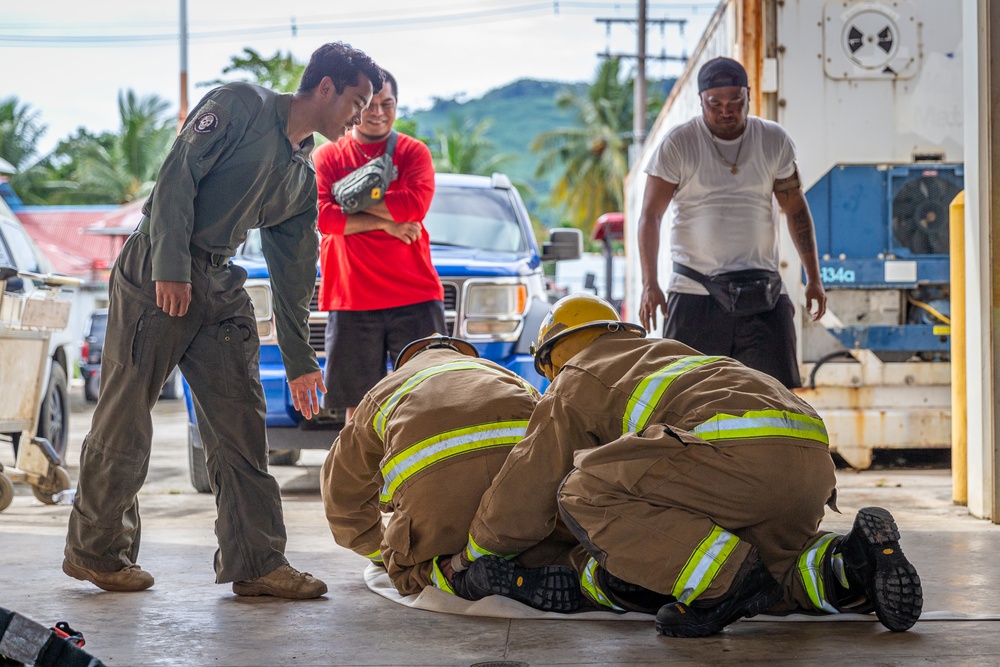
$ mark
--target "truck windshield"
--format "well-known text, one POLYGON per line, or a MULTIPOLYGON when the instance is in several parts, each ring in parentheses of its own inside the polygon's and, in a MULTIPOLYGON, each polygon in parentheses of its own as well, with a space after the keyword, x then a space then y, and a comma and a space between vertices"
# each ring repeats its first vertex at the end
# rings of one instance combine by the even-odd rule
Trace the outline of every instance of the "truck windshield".
POLYGON ((526 249, 524 235, 512 202, 507 192, 490 189, 467 188, 438 186, 424 222, 432 244, 457 246, 502 252, 520 252, 526 249))

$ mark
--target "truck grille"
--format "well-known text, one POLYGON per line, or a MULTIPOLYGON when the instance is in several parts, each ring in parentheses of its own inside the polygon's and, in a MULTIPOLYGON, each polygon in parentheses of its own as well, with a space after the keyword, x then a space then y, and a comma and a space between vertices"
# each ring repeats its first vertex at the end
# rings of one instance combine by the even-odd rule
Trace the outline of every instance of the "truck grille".
POLYGON ((316 353, 318 357, 325 358, 325 333, 327 318, 327 313, 319 311, 318 299, 319 285, 318 279, 310 303, 309 334, 309 341, 310 345, 316 353))
POLYGON ((444 306, 446 311, 450 311, 453 313, 457 310, 458 296, 458 287, 456 284, 449 282, 443 282, 444 294, 444 306))

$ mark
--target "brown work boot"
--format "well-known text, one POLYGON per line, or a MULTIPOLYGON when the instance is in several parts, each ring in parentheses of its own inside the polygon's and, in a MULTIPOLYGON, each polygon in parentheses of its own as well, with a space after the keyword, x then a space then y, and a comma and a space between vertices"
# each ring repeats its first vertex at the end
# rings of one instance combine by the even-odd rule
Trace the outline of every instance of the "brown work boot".
POLYGON ((233 592, 242 596, 254 596, 265 595, 293 599, 310 599, 319 597, 327 593, 328 588, 324 582, 314 577, 308 573, 300 572, 287 564, 283 564, 265 575, 249 581, 234 582, 232 588, 233 592))
POLYGON ((149 589, 154 583, 154 578, 150 573, 143 571, 139 565, 131 565, 119 570, 106 572, 89 569, 64 559, 62 569, 66 575, 82 581, 88 581, 104 590, 112 592, 135 592, 149 589))

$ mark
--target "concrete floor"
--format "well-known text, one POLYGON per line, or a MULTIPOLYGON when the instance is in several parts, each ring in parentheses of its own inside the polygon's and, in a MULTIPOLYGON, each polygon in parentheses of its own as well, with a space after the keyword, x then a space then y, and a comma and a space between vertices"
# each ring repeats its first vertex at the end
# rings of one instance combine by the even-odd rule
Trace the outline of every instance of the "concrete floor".
MULTIPOLYGON (((317 478, 323 452, 307 452, 302 465, 272 470, 282 484, 291 563, 324 579, 332 590, 323 600, 299 602, 233 596, 229 587, 213 584, 214 508, 212 497, 195 493, 188 482, 185 419, 180 401, 163 401, 155 410, 156 436, 149 477, 140 498, 144 529, 141 565, 156 576, 156 586, 140 594, 111 594, 65 576, 60 569, 69 506, 45 506, 35 500, 29 487, 18 485, 14 505, 0 515, 0 605, 48 625, 63 619, 86 635, 88 650, 109 665, 383 665, 387 666, 552 665, 722 665, 731 663, 785 665, 1000 665, 1000 624, 990 620, 922 620, 909 633, 891 634, 876 622, 737 622, 719 636, 698 640, 667 639, 656 635, 651 622, 511 620, 457 616, 408 609, 370 593, 361 578, 365 560, 335 545, 323 518, 317 478)), ((840 477, 840 515, 830 515, 825 527, 847 531, 857 508, 874 503, 891 509, 903 533, 902 545, 922 577, 926 612, 945 611, 974 615, 1000 614, 1000 527, 972 518, 951 503, 949 470, 841 472, 840 477)), ((79 446, 93 412, 75 388, 71 431, 70 474, 76 480, 79 446)), ((0 462, 12 464, 9 447, 0 445, 0 462)))

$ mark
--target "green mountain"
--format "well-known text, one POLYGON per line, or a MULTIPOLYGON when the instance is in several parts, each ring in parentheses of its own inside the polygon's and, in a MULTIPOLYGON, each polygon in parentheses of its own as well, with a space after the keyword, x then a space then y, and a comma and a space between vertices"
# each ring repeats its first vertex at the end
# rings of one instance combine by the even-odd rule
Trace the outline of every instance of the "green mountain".
MULTIPOLYGON (((503 169, 514 181, 529 184, 534 191, 534 196, 524 192, 530 210, 550 223, 552 214, 539 211, 540 207, 547 202, 554 176, 541 179, 534 177, 539 156, 528 147, 540 133, 577 124, 577 120, 571 111, 556 108, 557 92, 568 88, 580 95, 586 94, 589 84, 529 79, 520 79, 502 87, 494 89, 475 99, 436 99, 430 109, 404 110, 401 116, 416 123, 418 136, 426 140, 434 135, 436 129, 445 127, 452 116, 477 122, 487 119, 492 123, 485 135, 496 147, 497 152, 511 155, 503 169)), ((665 98, 673 83, 673 79, 662 82, 649 82, 650 95, 665 98)))
POLYGON ((565 88, 571 88, 578 93, 585 91, 588 84, 522 79, 488 92, 480 98, 460 101, 456 99, 436 99, 431 108, 409 112, 408 117, 416 122, 419 137, 432 137, 437 129, 445 127, 451 118, 472 119, 475 123, 488 118, 492 125, 485 135, 496 147, 498 153, 510 154, 510 160, 505 163, 504 170, 512 179, 530 184, 539 195, 547 195, 551 182, 534 178, 537 157, 528 146, 540 133, 560 127, 572 126, 575 122, 571 111, 557 109, 555 103, 556 93, 565 88))

